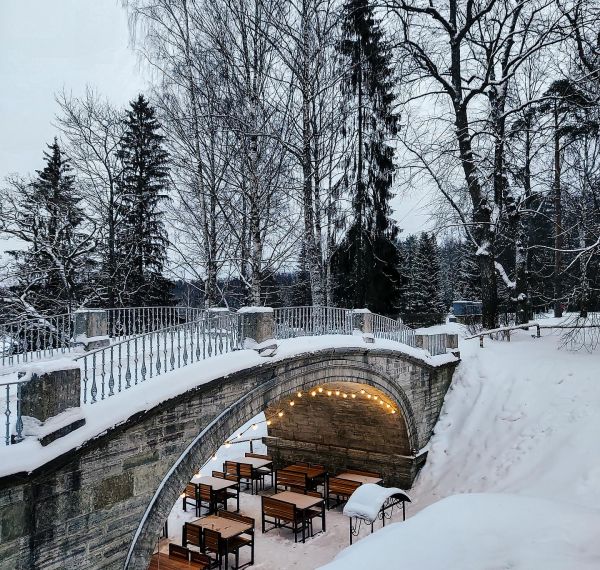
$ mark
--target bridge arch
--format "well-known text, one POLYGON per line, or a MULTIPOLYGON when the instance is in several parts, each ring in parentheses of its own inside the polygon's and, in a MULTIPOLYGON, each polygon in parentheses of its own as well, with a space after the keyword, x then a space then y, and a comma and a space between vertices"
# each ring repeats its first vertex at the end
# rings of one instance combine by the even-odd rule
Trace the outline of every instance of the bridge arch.
MULTIPOLYGON (((457 361, 444 358, 439 362, 397 350, 355 346, 322 349, 309 353, 284 356, 282 349, 277 361, 266 358, 259 364, 206 382, 142 412, 135 413, 121 424, 52 460, 35 471, 0 478, 0 520, 18 512, 17 522, 9 529, 10 535, 2 528, 2 554, 10 568, 58 570, 67 566, 87 570, 123 568, 146 570, 149 557, 163 523, 186 483, 236 429, 274 402, 287 398, 299 390, 308 391, 313 387, 340 380, 358 386, 371 386, 395 404, 404 419, 410 450, 414 452, 424 447, 436 422, 457 361)), ((420 464, 421 456, 405 458, 410 464, 408 487, 420 464)), ((186 369, 191 378, 198 369, 212 364, 201 362, 186 369)), ((149 382, 142 390, 153 390, 149 382)))
POLYGON ((419 448, 414 413, 408 397, 401 386, 389 375, 365 363, 342 358, 338 358, 325 367, 321 360, 298 367, 291 363, 283 370, 259 381, 257 385, 218 414, 189 444, 159 484, 135 532, 125 563, 126 570, 145 570, 164 522, 183 489, 201 465, 209 461, 215 450, 237 429, 274 403, 281 401, 289 401, 299 391, 308 393, 311 389, 337 381, 360 386, 369 386, 386 395, 399 409, 399 420, 405 423, 410 450, 415 451, 419 448))

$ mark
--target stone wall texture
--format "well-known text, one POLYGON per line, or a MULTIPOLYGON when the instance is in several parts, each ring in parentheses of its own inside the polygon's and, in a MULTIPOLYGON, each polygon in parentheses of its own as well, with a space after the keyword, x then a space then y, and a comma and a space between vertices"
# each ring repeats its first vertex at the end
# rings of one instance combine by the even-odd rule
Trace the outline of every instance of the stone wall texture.
POLYGON ((400 445, 411 451, 419 450, 429 440, 456 364, 432 367, 393 351, 355 349, 325 350, 279 362, 265 360, 265 364, 199 386, 148 411, 134 415, 127 422, 67 453, 29 474, 19 474, 0 479, 0 570, 122 569, 146 570, 151 553, 166 517, 189 479, 238 427, 275 402, 284 400, 300 390, 307 391, 316 386, 342 381, 346 384, 366 385, 380 392, 397 406, 405 425, 398 427, 400 445))

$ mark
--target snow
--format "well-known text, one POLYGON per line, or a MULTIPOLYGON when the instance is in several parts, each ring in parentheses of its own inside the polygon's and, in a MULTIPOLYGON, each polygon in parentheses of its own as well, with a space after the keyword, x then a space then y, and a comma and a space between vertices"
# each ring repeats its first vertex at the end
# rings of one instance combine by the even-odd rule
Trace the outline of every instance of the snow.
POLYGON ((442 500, 402 523, 396 523, 379 530, 343 551, 333 563, 323 566, 323 570, 350 570, 403 568, 409 570, 596 570, 600 567, 600 550, 597 545, 597 534, 600 527, 600 513, 596 510, 562 504, 560 502, 508 494, 489 494, 456 495, 442 500))
POLYGON ((387 488, 379 485, 369 483, 362 485, 353 493, 343 509, 343 514, 349 517, 358 517, 371 522, 375 521, 381 508, 387 499, 393 495, 398 494, 406 496, 406 500, 410 501, 410 499, 404 490, 394 487, 387 488))
POLYGON ((237 312, 238 314, 253 313, 273 313, 274 311, 273 307, 255 306, 247 306, 240 308, 237 312))
MULTIPOLYGON (((426 351, 389 340, 377 339, 375 343, 367 344, 359 337, 336 335, 302 337, 278 341, 277 355, 266 359, 253 350, 241 350, 203 360, 131 387, 125 392, 81 408, 87 424, 44 447, 32 437, 12 446, 0 446, 0 477, 19 472, 30 472, 58 456, 82 445, 86 442, 125 422, 133 415, 148 410, 197 386, 234 373, 288 358, 334 348, 360 348, 364 350, 386 349, 401 352, 429 365, 435 365, 457 360, 451 355, 430 356, 426 351)), ((76 366, 71 359, 63 359, 31 365, 28 369, 42 372, 48 368, 57 369, 64 365, 71 367, 76 366)))
MULTIPOLYGON (((482 350, 476 342, 461 342, 461 360, 430 443, 427 461, 410 493, 412 501, 406 522, 387 526, 341 552, 334 561, 322 568, 329 570, 350 570, 367 567, 373 570, 396 568, 427 570, 583 570, 600 569, 600 456, 597 452, 600 429, 600 384, 598 380, 600 353, 572 352, 561 350, 560 335, 545 330, 538 340, 525 331, 515 331, 510 343, 490 340, 482 350)), ((462 327, 462 336, 466 336, 466 327, 448 324, 448 333, 462 327)))

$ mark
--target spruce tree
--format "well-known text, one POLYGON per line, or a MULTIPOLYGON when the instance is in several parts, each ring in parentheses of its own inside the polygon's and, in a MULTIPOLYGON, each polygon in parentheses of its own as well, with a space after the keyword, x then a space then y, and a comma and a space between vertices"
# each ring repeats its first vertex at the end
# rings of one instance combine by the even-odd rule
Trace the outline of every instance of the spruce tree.
POLYGON ((437 320, 435 316, 444 315, 447 309, 442 297, 441 269, 440 268, 440 256, 435 235, 422 232, 419 242, 419 257, 421 261, 422 273, 422 278, 423 313, 431 316, 431 325, 437 320))
POLYGON ((120 185, 122 219, 118 232, 118 253, 122 269, 118 277, 126 282, 125 297, 120 303, 136 306, 170 304, 172 283, 163 276, 168 238, 162 219, 164 213, 162 207, 167 198, 168 156, 163 147, 164 138, 160 133, 160 125, 155 115, 155 111, 142 94, 136 100, 131 102, 125 121, 125 130, 119 150, 119 156, 122 162, 122 174, 120 185))
POLYGON ((346 72, 343 84, 344 93, 349 102, 345 107, 354 109, 350 122, 355 126, 356 141, 353 156, 349 162, 352 172, 348 179, 352 179, 352 209, 353 219, 345 237, 334 254, 332 264, 335 275, 335 296, 338 303, 358 307, 367 307, 374 311, 389 314, 396 313, 399 307, 400 276, 398 272, 399 254, 396 245, 398 229, 391 217, 390 202, 394 168, 394 150, 385 140, 397 132, 398 117, 393 110, 394 100, 390 52, 379 24, 374 17, 374 11, 368 0, 347 0, 343 6, 342 27, 342 39, 338 48, 346 72))
POLYGON ((15 226, 21 231, 12 232, 30 245, 27 250, 9 252, 17 261, 19 282, 16 288, 27 297, 27 303, 39 311, 55 313, 69 312, 76 307, 84 293, 86 268, 91 264, 90 256, 95 244, 92 236, 87 234, 84 229, 85 214, 80 204, 81 198, 77 192, 75 179, 68 159, 63 153, 56 138, 44 153, 45 166, 31 183, 22 187, 13 213, 15 226))

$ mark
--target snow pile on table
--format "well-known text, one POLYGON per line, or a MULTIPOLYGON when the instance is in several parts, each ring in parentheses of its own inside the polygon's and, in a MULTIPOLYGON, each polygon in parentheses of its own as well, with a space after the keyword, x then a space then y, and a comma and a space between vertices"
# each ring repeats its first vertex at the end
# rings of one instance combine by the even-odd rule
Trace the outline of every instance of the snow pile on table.
MULTIPOLYGON (((568 505, 555 501, 504 494, 473 494, 452 496, 425 509, 405 522, 387 526, 341 552, 333 562, 321 568, 325 570, 384 569, 401 568, 407 570, 596 570, 600 567, 600 544, 597 539, 600 526, 600 515, 597 511, 568 505)), ((557 489, 557 499, 561 492, 557 489)))
MULTIPOLYGON (((359 568, 363 564, 373 570, 399 567, 409 570, 521 569, 526 570, 550 569, 577 570, 600 567, 600 455, 597 451, 600 427, 600 353, 561 351, 560 332, 543 331, 540 339, 532 338, 531 332, 517 331, 508 342, 489 340, 481 350, 477 339, 460 343, 462 361, 458 368, 428 448, 427 462, 410 492, 413 501, 407 512, 407 522, 377 530, 372 538, 362 539, 325 568, 331 570, 359 568)), ((455 330, 461 325, 453 324, 446 328, 455 330)), ((443 324, 435 332, 443 332, 443 324)))
POLYGON ((392 496, 398 494, 405 496, 406 500, 410 501, 410 499, 404 490, 395 487, 387 488, 375 484, 370 483, 362 485, 353 493, 343 509, 343 514, 349 517, 358 517, 371 522, 376 520, 379 512, 386 500, 392 496))

